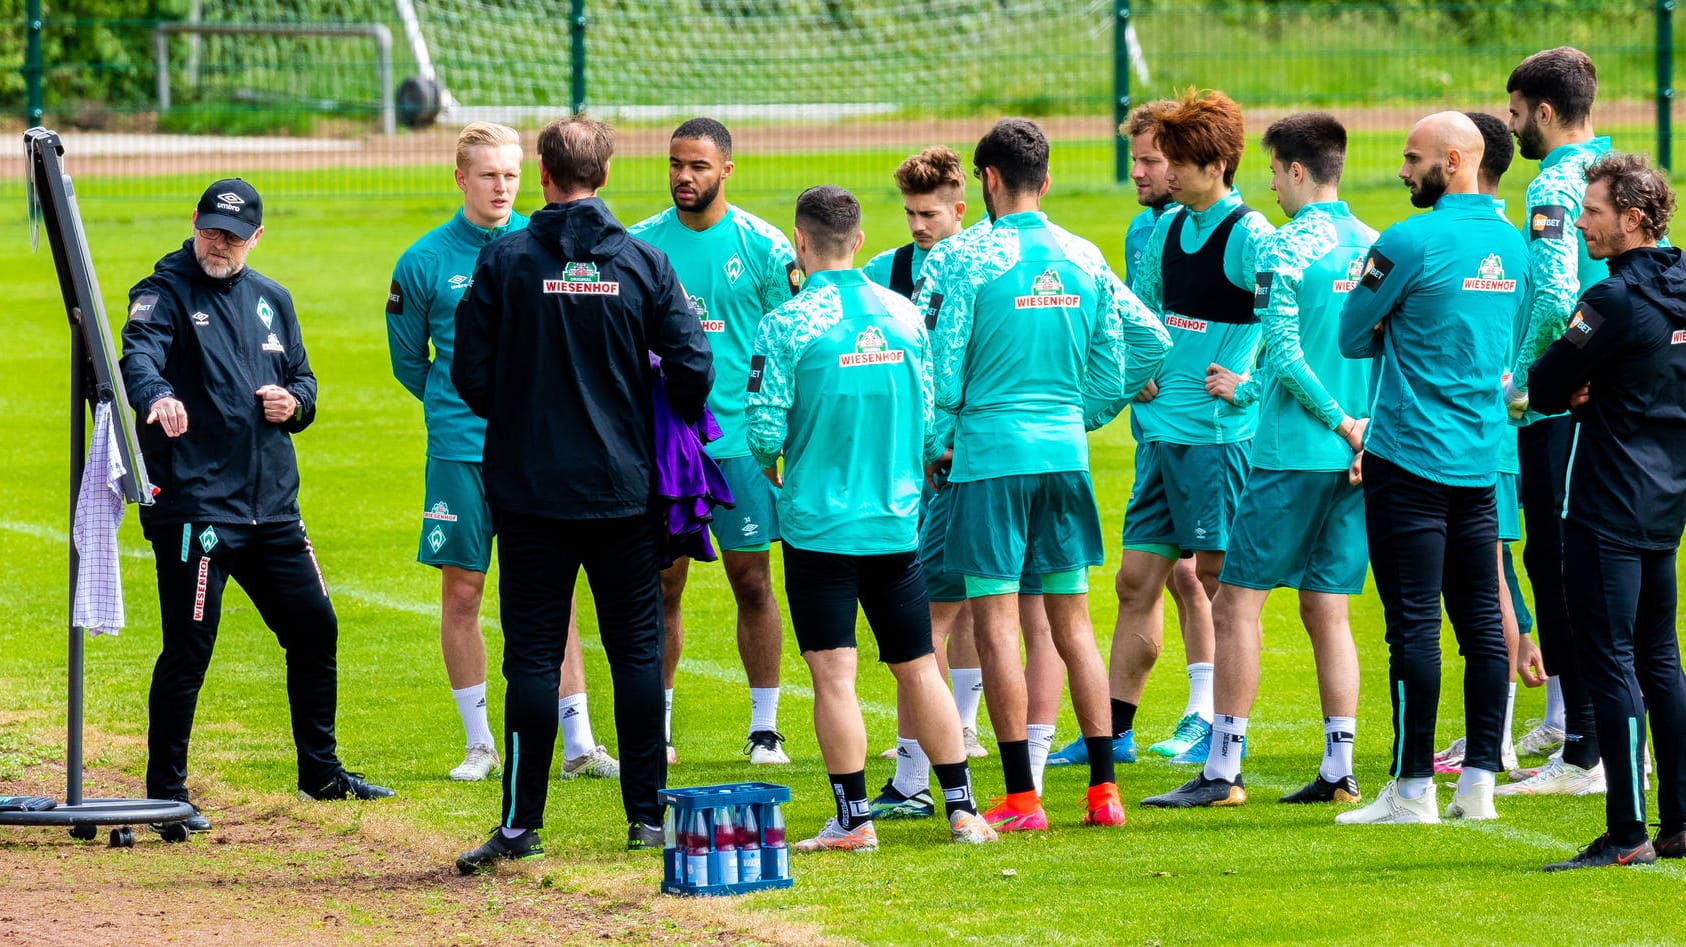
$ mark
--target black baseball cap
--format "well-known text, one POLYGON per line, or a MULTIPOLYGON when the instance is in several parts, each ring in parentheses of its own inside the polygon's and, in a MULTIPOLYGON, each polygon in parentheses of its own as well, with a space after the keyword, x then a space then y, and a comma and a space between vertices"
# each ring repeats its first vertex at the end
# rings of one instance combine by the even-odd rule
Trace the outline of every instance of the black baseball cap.
POLYGON ((241 239, 249 239, 262 223, 262 201, 255 189, 241 178, 219 180, 212 184, 199 199, 195 224, 196 229, 222 229, 241 239))

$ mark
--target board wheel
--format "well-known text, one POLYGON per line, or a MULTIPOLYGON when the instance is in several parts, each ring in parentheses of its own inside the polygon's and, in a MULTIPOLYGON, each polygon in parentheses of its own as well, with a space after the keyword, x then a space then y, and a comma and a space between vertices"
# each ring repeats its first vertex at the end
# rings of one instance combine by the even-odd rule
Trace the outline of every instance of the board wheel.
POLYGON ((135 840, 133 829, 128 826, 119 826, 111 830, 109 836, 109 847, 114 848, 128 848, 133 847, 135 840))
POLYGON ((170 843, 183 843, 188 841, 190 834, 186 825, 181 822, 174 822, 163 825, 160 829, 160 834, 164 841, 170 843))
POLYGON ((81 841, 92 841, 98 835, 98 826, 91 824, 82 824, 80 823, 71 825, 69 832, 72 838, 81 841))

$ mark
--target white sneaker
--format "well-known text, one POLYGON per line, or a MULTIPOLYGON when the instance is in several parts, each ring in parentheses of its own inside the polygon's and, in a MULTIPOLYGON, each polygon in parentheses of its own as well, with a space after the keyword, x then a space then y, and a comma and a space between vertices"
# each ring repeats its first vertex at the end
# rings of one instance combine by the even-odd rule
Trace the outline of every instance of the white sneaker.
POLYGON ((868 821, 851 831, 842 828, 835 817, 831 817, 816 837, 796 842, 791 848, 798 852, 839 851, 875 851, 878 847, 878 840, 873 822, 868 821))
POLYGON ((666 764, 670 766, 677 764, 677 754, 673 744, 670 740, 666 745, 665 749, 666 753, 666 764))
POLYGON ((1547 724, 1541 719, 1532 719, 1526 722, 1531 728, 1515 745, 1515 751, 1520 755, 1545 755, 1563 743, 1565 736, 1564 730, 1547 724))
POLYGON ((1444 818, 1474 821, 1484 821, 1495 820, 1499 818, 1493 803, 1494 787, 1491 783, 1480 783, 1470 787, 1467 791, 1457 791, 1445 809, 1444 818))
POLYGON ((748 755, 750 764, 770 765, 787 764, 791 761, 783 748, 784 736, 775 730, 759 730, 750 733, 744 752, 748 755))
POLYGON ((1501 749, 1501 768, 1506 771, 1517 769, 1519 764, 1515 747, 1507 733, 1501 749))
POLYGON ((1607 790, 1602 762, 1597 763, 1589 769, 1566 763, 1560 756, 1551 758, 1536 774, 1520 781, 1507 784, 1496 789, 1497 795, 1575 795, 1601 794, 1607 790))
POLYGON ((951 841, 958 844, 980 844, 999 841, 999 837, 994 828, 977 813, 956 810, 950 816, 951 841))
POLYGON ((598 745, 586 754, 565 761, 559 776, 560 780, 567 780, 582 776, 605 779, 618 779, 620 775, 620 764, 616 759, 608 754, 604 746, 598 745))
POLYGON ((963 731, 963 739, 966 756, 970 758, 980 758, 989 756, 988 751, 981 743, 975 727, 965 727, 963 731))
POLYGON ((1415 799, 1408 799, 1399 794, 1396 780, 1390 780, 1373 801, 1363 807, 1338 814, 1335 820, 1336 824, 1438 824, 1440 820, 1436 799, 1437 789, 1432 782, 1423 795, 1415 799))
POLYGON ((895 760, 897 757, 897 746, 891 746, 879 754, 879 759, 890 760, 895 760))
POLYGON ((1461 766, 1465 755, 1466 737, 1458 737, 1446 748, 1435 753, 1433 757, 1433 763, 1448 766, 1461 766))
POLYGON ((476 744, 468 747, 464 760, 457 766, 449 771, 449 779, 456 781, 482 781, 501 772, 499 757, 495 749, 487 744, 476 744))

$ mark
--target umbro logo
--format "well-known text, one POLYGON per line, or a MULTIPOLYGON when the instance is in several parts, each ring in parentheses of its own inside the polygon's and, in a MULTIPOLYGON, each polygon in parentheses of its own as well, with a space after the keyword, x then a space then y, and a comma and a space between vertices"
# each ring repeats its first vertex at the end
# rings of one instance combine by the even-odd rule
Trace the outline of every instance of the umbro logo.
POLYGON ((217 201, 237 207, 244 205, 244 200, 237 194, 230 192, 225 192, 215 196, 217 201))
POLYGON ((194 325, 198 327, 207 326, 210 318, 208 314, 202 311, 195 311, 190 317, 194 325))
POLYGON ((455 289, 462 289, 471 283, 470 277, 458 274, 450 277, 449 282, 450 286, 455 289))

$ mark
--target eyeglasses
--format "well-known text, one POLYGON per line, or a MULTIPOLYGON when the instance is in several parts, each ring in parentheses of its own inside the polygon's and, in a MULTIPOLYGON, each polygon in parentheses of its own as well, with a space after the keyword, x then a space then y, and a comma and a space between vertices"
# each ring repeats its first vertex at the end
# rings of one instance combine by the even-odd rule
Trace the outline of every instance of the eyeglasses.
POLYGON ((232 248, 238 248, 243 247, 250 241, 250 237, 243 238, 237 237, 229 231, 218 228, 196 229, 197 234, 208 242, 216 243, 221 242, 232 248))

